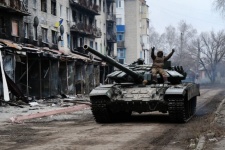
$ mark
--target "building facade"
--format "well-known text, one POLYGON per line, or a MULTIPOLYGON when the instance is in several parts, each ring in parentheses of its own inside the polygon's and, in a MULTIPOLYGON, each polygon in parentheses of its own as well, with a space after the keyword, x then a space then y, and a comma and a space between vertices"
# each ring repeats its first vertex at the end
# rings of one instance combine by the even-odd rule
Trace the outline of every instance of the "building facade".
POLYGON ((129 64, 133 62, 139 58, 143 58, 145 61, 145 63, 150 63, 149 60, 150 55, 149 54, 149 25, 148 6, 145 0, 116 0, 116 8, 117 16, 116 14, 117 24, 117 53, 118 59, 120 63, 125 63, 129 64))
POLYGON ((27 1, 22 2, 19 0, 0 0, 0 38, 3 39, 11 40, 17 42, 22 42, 23 40, 24 35, 23 28, 23 17, 26 16, 30 15, 28 11, 27 2, 27 1))
POLYGON ((15 53, 9 53, 13 48, 9 46, 5 51, 3 58, 11 57, 11 63, 7 62, 5 66, 9 66, 10 69, 4 68, 9 75, 11 71, 11 78, 25 95, 30 96, 35 96, 39 98, 49 97, 60 94, 87 94, 102 81, 104 81, 106 74, 111 68, 102 64, 100 59, 91 57, 87 52, 83 50, 83 45, 87 45, 103 53, 113 56, 116 48, 116 39, 115 18, 113 21, 113 15, 115 11, 114 0, 34 0, 30 1, 26 0, 20 0, 16 1, 8 0, 0 0, 0 43, 7 44, 8 39, 20 48, 14 49, 15 53), (111 19, 107 18, 111 15, 111 19))

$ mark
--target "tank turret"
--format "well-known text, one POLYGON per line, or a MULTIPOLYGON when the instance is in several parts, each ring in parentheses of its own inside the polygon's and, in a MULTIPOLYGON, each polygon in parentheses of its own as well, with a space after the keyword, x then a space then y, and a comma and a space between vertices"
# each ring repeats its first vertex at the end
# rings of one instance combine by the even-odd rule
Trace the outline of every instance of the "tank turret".
POLYGON ((127 74, 133 78, 136 83, 142 83, 142 82, 144 79, 143 75, 140 74, 135 72, 128 68, 115 61, 115 60, 110 57, 106 55, 104 55, 90 47, 86 45, 85 44, 83 48, 88 51, 102 59, 102 60, 115 67, 119 69, 127 74))
MULTIPOLYGON (((104 55, 90 47, 86 45, 84 45, 84 49, 97 56, 109 64, 119 69, 119 71, 117 70, 107 75, 107 78, 118 83, 127 83, 142 84, 143 80, 144 80, 148 81, 148 85, 152 83, 151 66, 153 65, 149 64, 144 64, 144 60, 140 58, 129 65, 124 66, 116 61, 110 57, 106 55, 104 55)), ((168 79, 171 84, 179 84, 183 80, 186 78, 186 73, 181 66, 175 66, 171 67, 171 62, 167 61, 164 66, 167 73, 168 79)), ((162 76, 158 75, 157 77, 158 79, 158 83, 162 83, 164 82, 162 76)))

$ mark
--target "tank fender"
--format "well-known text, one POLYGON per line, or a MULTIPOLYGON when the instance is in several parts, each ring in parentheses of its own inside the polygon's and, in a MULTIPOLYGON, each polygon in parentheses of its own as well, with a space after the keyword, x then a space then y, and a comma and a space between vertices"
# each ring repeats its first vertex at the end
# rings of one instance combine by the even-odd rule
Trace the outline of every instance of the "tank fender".
POLYGON ((183 86, 177 87, 176 86, 170 87, 166 90, 165 95, 182 95, 184 96, 187 92, 187 99, 189 100, 194 97, 199 96, 200 96, 200 94, 199 85, 197 84, 191 84, 187 86, 183 86))
POLYGON ((97 87, 90 92, 89 95, 90 97, 97 96, 107 96, 108 98, 112 98, 113 92, 114 92, 112 87, 115 85, 108 85, 106 86, 101 86, 97 87))
POLYGON ((200 89, 199 84, 190 84, 189 87, 188 85, 186 89, 188 93, 187 96, 188 100, 194 97, 199 96, 200 96, 200 91, 199 87, 200 89))

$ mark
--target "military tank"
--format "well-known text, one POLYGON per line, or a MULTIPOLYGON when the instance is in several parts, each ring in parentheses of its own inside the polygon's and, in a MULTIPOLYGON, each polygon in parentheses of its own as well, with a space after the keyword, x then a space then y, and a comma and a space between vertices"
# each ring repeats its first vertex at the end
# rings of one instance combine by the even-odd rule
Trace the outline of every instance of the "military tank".
POLYGON ((110 57, 102 54, 90 47, 84 45, 84 49, 99 57, 104 61, 113 66, 119 69, 107 75, 110 84, 101 85, 93 89, 89 94, 91 103, 92 104, 91 109, 96 122, 101 123, 109 123, 114 122, 119 120, 122 121, 127 119, 131 116, 132 112, 136 112, 140 113, 157 111, 163 113, 167 113, 173 122, 186 122, 192 118, 195 113, 196 109, 196 104, 197 98, 200 94, 199 85, 191 82, 182 82, 186 77, 186 73, 181 66, 171 66, 171 62, 167 62, 165 66, 165 70, 167 73, 169 84, 164 84, 162 76, 158 75, 157 78, 158 82, 153 84, 152 80, 151 71, 151 65, 147 64, 140 63, 140 59, 129 65, 124 66, 116 61, 110 57), (148 81, 146 85, 143 84, 143 79, 148 81))

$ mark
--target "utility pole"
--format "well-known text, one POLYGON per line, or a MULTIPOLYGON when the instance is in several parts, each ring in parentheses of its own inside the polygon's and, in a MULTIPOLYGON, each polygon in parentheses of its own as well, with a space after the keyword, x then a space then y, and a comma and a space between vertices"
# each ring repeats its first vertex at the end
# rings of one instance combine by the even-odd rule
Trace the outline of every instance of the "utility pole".
POLYGON ((181 48, 180 46, 181 50, 180 48, 181 51, 181 55, 182 54, 183 48, 183 33, 181 31, 181 41, 180 39, 181 43, 181 48))
POLYGON ((197 39, 197 67, 196 68, 195 79, 197 83, 199 79, 198 80, 199 76, 199 66, 200 56, 200 52, 201 48, 200 45, 200 41, 201 40, 197 39))
POLYGON ((183 58, 183 33, 181 31, 180 44, 180 54, 179 52, 180 59, 179 63, 181 63, 183 58))

